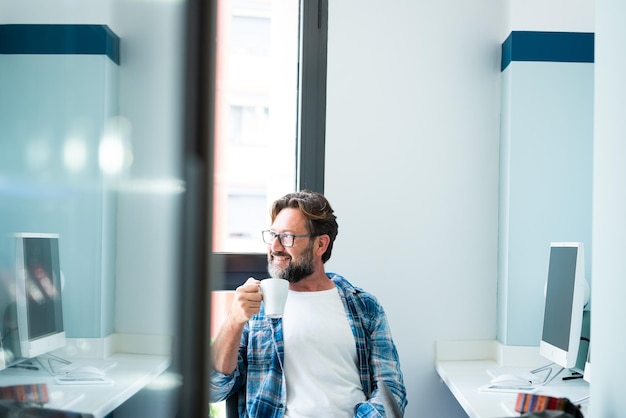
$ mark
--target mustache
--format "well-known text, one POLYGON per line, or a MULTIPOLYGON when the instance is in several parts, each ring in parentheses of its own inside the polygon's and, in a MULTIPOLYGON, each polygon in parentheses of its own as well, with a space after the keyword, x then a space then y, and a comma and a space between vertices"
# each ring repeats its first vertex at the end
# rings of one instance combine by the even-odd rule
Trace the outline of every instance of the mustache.
POLYGON ((291 258, 289 254, 285 252, 279 251, 277 252, 271 252, 271 257, 286 257, 291 258))

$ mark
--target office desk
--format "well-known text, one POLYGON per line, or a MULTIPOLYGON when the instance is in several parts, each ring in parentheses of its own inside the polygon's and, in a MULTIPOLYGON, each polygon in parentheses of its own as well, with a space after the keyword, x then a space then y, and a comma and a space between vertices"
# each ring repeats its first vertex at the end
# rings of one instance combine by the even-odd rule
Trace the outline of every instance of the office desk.
POLYGON ((106 359, 118 363, 106 372, 106 376, 113 380, 113 384, 97 385, 59 385, 55 384, 53 377, 40 370, 36 372, 20 369, 8 369, 0 371, 0 386, 6 386, 24 384, 47 383, 50 398, 58 398, 64 395, 81 395, 65 409, 73 411, 93 414, 95 418, 103 418, 110 413, 165 371, 169 365, 169 357, 156 355, 130 354, 114 354, 106 359))
MULTIPOLYGON (((514 404, 517 397, 516 393, 485 392, 478 389, 490 382, 491 378, 486 370, 504 367, 522 367, 531 370, 549 362, 538 357, 538 351, 532 347, 519 350, 509 350, 495 342, 486 342, 438 342, 436 369, 442 380, 448 387, 466 413, 471 418, 496 418, 520 416, 514 412, 514 404)), ((564 397, 573 402, 589 395, 589 384, 581 379, 563 381, 560 375, 537 393, 559 398, 564 397)), ((583 402, 581 412, 586 413, 588 402, 583 402)))

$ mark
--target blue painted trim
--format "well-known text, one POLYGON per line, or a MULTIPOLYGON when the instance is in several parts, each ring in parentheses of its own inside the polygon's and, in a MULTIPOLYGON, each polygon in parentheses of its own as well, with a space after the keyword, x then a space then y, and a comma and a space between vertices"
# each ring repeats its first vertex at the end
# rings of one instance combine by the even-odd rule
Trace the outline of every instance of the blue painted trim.
POLYGON ((85 54, 106 55, 116 64, 120 65, 120 38, 105 25, 27 24, 7 24, 0 26, 0 54, 85 54))
POLYGON ((513 61, 538 61, 561 62, 579 62, 594 63, 594 33, 558 32, 513 31, 502 45, 501 72, 513 61))

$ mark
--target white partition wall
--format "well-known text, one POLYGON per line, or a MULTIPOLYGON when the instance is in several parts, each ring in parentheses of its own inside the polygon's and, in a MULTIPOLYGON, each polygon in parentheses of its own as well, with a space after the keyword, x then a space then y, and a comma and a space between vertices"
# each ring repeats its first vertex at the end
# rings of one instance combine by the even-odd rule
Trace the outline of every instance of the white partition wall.
POLYGON ((498 291, 498 339, 508 345, 538 346, 541 335, 545 284, 547 277, 550 242, 578 241, 585 244, 588 267, 592 249, 591 236, 593 117, 593 33, 512 31, 502 45, 502 83, 500 161, 498 291))

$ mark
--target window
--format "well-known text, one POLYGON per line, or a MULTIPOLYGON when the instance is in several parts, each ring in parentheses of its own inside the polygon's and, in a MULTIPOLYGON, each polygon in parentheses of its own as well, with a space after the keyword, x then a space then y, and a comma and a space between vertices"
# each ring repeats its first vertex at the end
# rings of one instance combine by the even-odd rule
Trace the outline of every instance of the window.
POLYGON ((323 168, 326 68, 327 1, 263 0, 219 0, 218 4, 215 124, 215 165, 213 211, 213 251, 220 254, 265 253, 266 248, 261 239, 260 232, 269 225, 269 206, 277 198, 289 192, 304 188, 323 192, 323 168))

